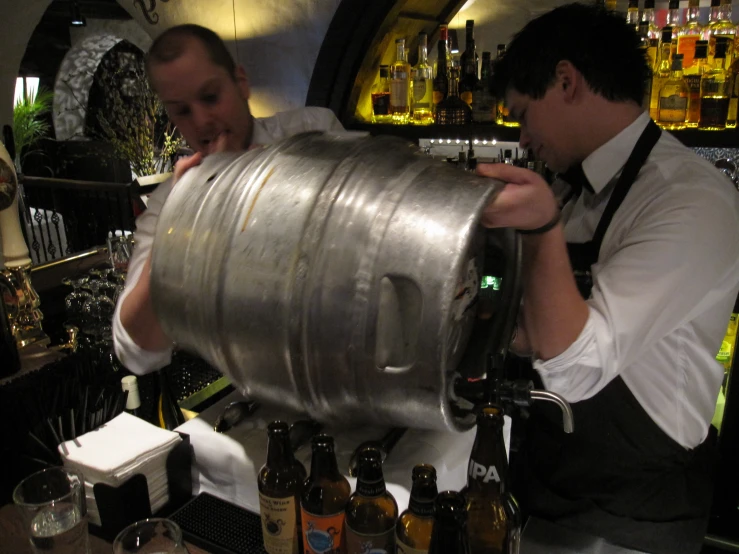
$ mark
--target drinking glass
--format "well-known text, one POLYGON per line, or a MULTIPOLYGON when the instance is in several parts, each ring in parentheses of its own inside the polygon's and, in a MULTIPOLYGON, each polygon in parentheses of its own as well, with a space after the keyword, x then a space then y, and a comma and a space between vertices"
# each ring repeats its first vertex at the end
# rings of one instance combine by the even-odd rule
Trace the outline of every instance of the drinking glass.
POLYGON ((162 518, 151 518, 131 524, 120 532, 115 539, 113 545, 113 554, 189 554, 184 544, 180 527, 173 521, 162 518))
POLYGON ((89 280, 88 276, 77 279, 73 279, 66 277, 62 279, 62 284, 72 287, 73 290, 65 297, 65 309, 68 323, 76 326, 80 328, 82 324, 83 314, 83 307, 86 301, 92 297, 91 293, 82 289, 89 280))
POLYGON ((107 242, 108 252, 112 268, 119 274, 126 274, 128 265, 133 249, 133 235, 128 236, 109 236, 107 242))
POLYGON ((88 520, 85 499, 84 477, 79 473, 62 467, 54 467, 37 472, 26 478, 17 485, 13 493, 13 501, 20 510, 25 531, 28 535, 33 551, 39 554, 63 554, 80 553, 85 554, 89 552, 88 520))
POLYGON ((111 327, 112 318, 115 310, 115 302, 110 298, 101 293, 100 287, 103 282, 98 280, 91 280, 86 285, 91 291, 91 297, 86 300, 82 308, 83 318, 83 325, 81 330, 83 333, 97 337, 101 336, 105 330, 111 327))

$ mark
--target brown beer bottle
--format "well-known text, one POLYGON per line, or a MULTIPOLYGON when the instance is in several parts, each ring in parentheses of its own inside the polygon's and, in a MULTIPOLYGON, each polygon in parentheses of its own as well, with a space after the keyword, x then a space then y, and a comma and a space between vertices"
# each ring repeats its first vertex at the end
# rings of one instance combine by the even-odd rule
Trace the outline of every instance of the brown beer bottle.
POLYGON ((306 477, 306 471, 302 464, 296 460, 290 445, 288 424, 282 421, 274 421, 268 425, 268 445, 267 462, 260 470, 258 477, 258 485, 264 547, 269 554, 298 554, 303 552, 300 536, 300 511, 299 506, 302 487, 306 477))
POLYGON ((334 449, 334 438, 325 434, 317 434, 312 439, 312 454, 310 476, 305 482, 301 499, 302 536, 305 554, 344 553, 344 531, 345 509, 351 494, 351 488, 347 479, 339 472, 334 449))
POLYGON ((471 554, 518 554, 520 545, 521 521, 520 511, 515 500, 508 490, 508 464, 503 435, 503 426, 504 422, 502 410, 496 404, 485 404, 478 408, 476 436, 469 462, 467 485, 465 489, 468 518, 468 532, 471 554))
POLYGON ((398 508, 395 499, 386 489, 382 468, 381 455, 377 448, 369 448, 359 453, 357 484, 355 493, 351 497, 346 508, 346 554, 364 554, 375 551, 391 553, 395 552, 395 525, 398 515, 398 508))
POLYGON ((396 554, 427 554, 429 547, 433 525, 434 503, 437 495, 436 474, 435 468, 428 464, 419 464, 414 467, 412 474, 412 487, 408 509, 402 512, 396 524, 396 554))
POLYGON ((433 528, 428 554, 470 554, 467 526, 467 512, 464 497, 456 491, 445 491, 438 494, 435 504, 435 511, 433 528))

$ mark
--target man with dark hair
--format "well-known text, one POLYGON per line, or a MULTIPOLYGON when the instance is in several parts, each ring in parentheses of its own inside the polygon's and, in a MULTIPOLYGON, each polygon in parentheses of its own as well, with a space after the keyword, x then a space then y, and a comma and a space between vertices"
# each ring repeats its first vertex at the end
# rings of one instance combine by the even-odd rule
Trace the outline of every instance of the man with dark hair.
MULTIPOLYGON (((217 151, 241 151, 257 145, 265 145, 301 132, 316 130, 344 131, 342 126, 331 111, 325 108, 309 107, 283 112, 267 118, 253 118, 249 108, 250 88, 244 69, 234 63, 225 45, 215 33, 198 25, 188 24, 168 29, 154 41, 146 59, 146 69, 152 86, 162 100, 170 119, 197 154, 180 162, 175 170, 175 179, 188 168, 200 163, 202 157, 217 151)), ((119 298, 113 320, 113 332, 116 355, 131 372, 143 373, 165 367, 171 361, 171 340, 164 334, 153 310, 149 289, 150 257, 157 218, 173 184, 165 181, 149 198, 147 211, 137 219, 136 246, 129 264, 126 288, 119 298)))
POLYGON ((514 489, 524 511, 641 551, 671 554, 700 552, 712 497, 713 451, 709 429, 724 371, 715 359, 739 288, 739 195, 733 185, 710 164, 657 127, 640 105, 649 74, 635 31, 619 15, 591 6, 569 3, 531 21, 516 35, 494 72, 511 113, 520 123, 520 143, 562 176, 552 187, 532 171, 503 164, 479 166, 478 173, 504 181, 506 186, 485 212, 484 224, 494 227, 513 227, 522 231, 525 261, 522 312, 511 350, 530 358, 543 386, 570 401, 574 414, 574 434, 564 435, 560 417, 537 405, 525 424, 524 445, 513 461, 514 489), (567 198, 559 202, 554 190, 567 181, 567 198))

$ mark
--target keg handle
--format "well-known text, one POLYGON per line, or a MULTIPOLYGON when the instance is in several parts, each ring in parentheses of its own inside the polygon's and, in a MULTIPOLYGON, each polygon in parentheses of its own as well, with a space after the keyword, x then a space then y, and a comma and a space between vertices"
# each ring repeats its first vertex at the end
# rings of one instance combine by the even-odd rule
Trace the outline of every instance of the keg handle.
MULTIPOLYGON (((525 380, 517 380, 513 381, 497 381, 495 394, 496 398, 507 414, 512 407, 529 407, 535 401, 547 401, 556 404, 562 412, 564 433, 572 433, 574 429, 574 417, 570 404, 560 395, 549 391, 533 389, 533 382, 525 380)), ((457 376, 453 388, 453 396, 466 399, 474 404, 478 404, 489 400, 488 396, 489 392, 487 379, 472 381, 465 380, 462 376, 457 376)))

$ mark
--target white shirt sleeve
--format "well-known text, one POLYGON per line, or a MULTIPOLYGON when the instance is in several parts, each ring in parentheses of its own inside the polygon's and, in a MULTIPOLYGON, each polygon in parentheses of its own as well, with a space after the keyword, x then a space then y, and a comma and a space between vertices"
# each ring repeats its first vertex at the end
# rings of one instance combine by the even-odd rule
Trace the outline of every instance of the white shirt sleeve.
POLYGON ((644 386, 630 387, 637 397, 675 388, 674 380, 699 373, 701 368, 712 367, 731 307, 727 299, 735 296, 739 255, 738 218, 735 202, 727 201, 730 183, 720 183, 726 190, 711 186, 686 167, 687 174, 669 176, 671 187, 647 205, 641 201, 636 190, 633 198, 627 197, 604 241, 599 262, 593 266, 593 292, 589 301, 589 317, 578 339, 559 356, 549 360, 535 360, 534 364, 547 388, 574 402, 592 397, 617 376, 643 384, 649 375, 651 388, 643 393, 644 386))
POLYGON ((115 354, 123 365, 132 372, 140 375, 160 369, 171 363, 172 347, 159 351, 151 351, 143 349, 136 344, 122 325, 120 318, 120 311, 122 303, 140 278, 145 263, 151 252, 157 220, 163 205, 171 189, 171 178, 158 186, 154 192, 149 197, 147 210, 136 219, 135 246, 129 264, 125 288, 118 299, 113 319, 112 326, 115 354))

